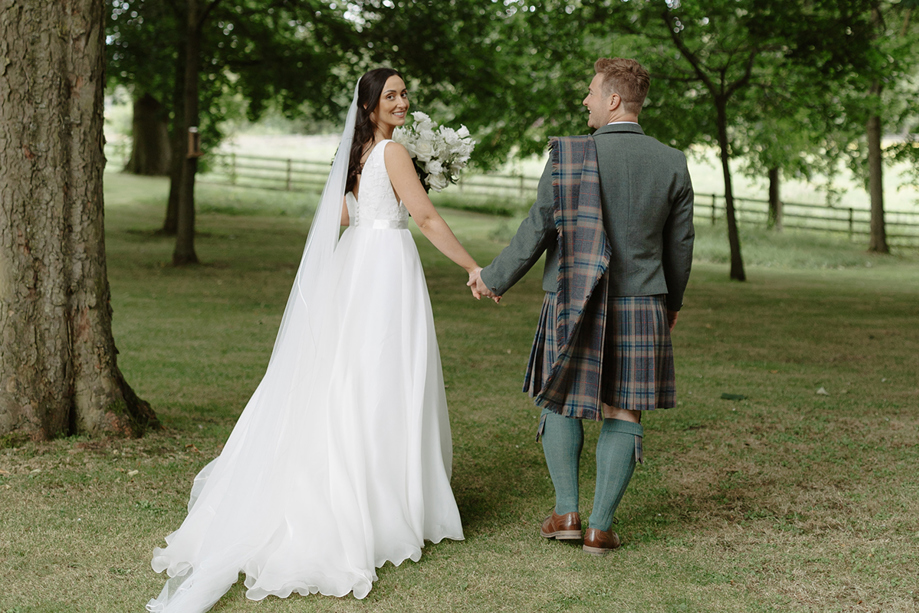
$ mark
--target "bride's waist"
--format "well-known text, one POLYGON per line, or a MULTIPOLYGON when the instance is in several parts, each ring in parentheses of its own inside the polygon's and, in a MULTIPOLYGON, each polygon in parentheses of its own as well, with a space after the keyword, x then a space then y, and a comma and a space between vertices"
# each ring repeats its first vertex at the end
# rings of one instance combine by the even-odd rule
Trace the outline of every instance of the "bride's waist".
POLYGON ((358 220, 351 226, 356 228, 380 230, 389 229, 408 229, 408 220, 372 219, 366 220, 358 220))

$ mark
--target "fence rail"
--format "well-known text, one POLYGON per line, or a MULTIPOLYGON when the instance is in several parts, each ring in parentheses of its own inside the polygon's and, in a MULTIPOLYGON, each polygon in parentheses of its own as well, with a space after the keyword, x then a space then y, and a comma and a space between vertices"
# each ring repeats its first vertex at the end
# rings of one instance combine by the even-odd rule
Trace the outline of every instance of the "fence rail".
MULTIPOLYGON (((321 188, 324 184, 330 168, 330 163, 232 153, 218 153, 209 155, 210 169, 202 180, 212 183, 228 183, 233 186, 288 191, 297 191, 304 188, 321 188)), ((506 198, 519 198, 524 200, 534 195, 538 184, 538 177, 531 177, 520 174, 495 174, 462 175, 455 189, 464 194, 499 196, 506 198)))
MULTIPOLYGON (((259 156, 235 153, 214 153, 207 156, 208 170, 200 179, 204 182, 271 190, 290 191, 320 190, 324 186, 330 167, 330 163, 288 158, 259 156)), ((783 227, 791 229, 816 230, 848 235, 850 239, 862 239, 870 234, 870 210, 849 207, 829 207, 824 205, 788 202, 783 202, 783 227)), ((520 174, 485 174, 464 174, 457 185, 447 188, 466 195, 507 199, 532 200, 535 196, 539 178, 520 174)), ((919 246, 919 211, 885 211, 885 220, 888 242, 893 245, 906 246, 919 246)), ((738 224, 768 225, 768 201, 760 199, 735 197, 735 211, 738 224)), ((724 195, 695 193, 696 224, 706 220, 713 224, 725 219, 724 195)))
MULTIPOLYGON (((782 228, 824 231, 847 235, 850 239, 866 237, 870 234, 870 210, 850 207, 832 207, 814 204, 782 202, 782 228)), ((885 222, 886 236, 889 244, 903 246, 919 246, 919 211, 885 211, 885 222)), ((769 222, 768 200, 734 197, 737 224, 744 224, 766 226, 769 222)), ((714 224, 726 217, 724 195, 696 193, 694 206, 697 224, 704 220, 714 224)))

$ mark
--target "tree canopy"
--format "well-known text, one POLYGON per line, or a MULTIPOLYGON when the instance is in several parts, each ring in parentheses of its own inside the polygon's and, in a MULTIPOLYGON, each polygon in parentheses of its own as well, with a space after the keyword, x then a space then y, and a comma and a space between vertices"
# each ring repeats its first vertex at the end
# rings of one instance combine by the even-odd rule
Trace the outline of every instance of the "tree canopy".
MULTIPOLYGON (((220 120, 243 109, 254 120, 271 104, 290 115, 308 111, 322 117, 338 117, 349 98, 355 77, 372 65, 389 65, 403 70, 419 104, 443 121, 467 124, 480 141, 473 160, 485 167, 543 151, 550 135, 588 132, 581 103, 597 57, 633 56, 652 71, 652 88, 641 119, 645 132, 677 148, 716 147, 722 155, 734 278, 744 277, 733 214, 730 160, 742 160, 745 173, 805 176, 832 170, 843 156, 868 181, 868 118, 879 116, 886 131, 907 131, 917 117, 913 58, 917 52, 912 12, 919 0, 694 0, 608 0, 588 3, 577 0, 352 0, 199 0, 206 11, 201 44, 201 127, 205 143, 218 141, 220 120)), ((112 78, 166 101, 174 117, 180 117, 180 79, 185 41, 182 27, 187 0, 110 0, 109 53, 112 78)), ((916 147, 897 145, 886 154, 891 158, 916 157, 916 147)))

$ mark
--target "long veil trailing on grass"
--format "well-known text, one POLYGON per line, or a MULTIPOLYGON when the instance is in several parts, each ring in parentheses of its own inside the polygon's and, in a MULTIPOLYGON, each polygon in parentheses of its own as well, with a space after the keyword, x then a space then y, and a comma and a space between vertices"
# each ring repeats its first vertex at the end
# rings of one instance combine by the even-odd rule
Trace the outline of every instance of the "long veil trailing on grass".
MULTIPOLYGON (((147 611, 195 612, 208 610, 237 580, 243 558, 250 597, 259 598, 269 594, 284 596, 304 587, 293 578, 280 588, 265 589, 250 578, 262 576, 273 550, 284 546, 284 534, 269 517, 259 516, 258 502, 279 488, 297 488, 299 483, 278 483, 278 479, 295 478, 282 472, 263 473, 265 466, 282 466, 301 458, 249 458, 250 450, 271 450, 279 431, 289 427, 324 427, 322 422, 291 424, 297 412, 291 401, 307 406, 313 399, 311 389, 295 389, 303 373, 311 372, 322 357, 319 347, 325 317, 332 306, 324 297, 323 288, 339 235, 340 219, 356 116, 358 90, 356 86, 340 144, 315 214, 266 372, 220 455, 198 474, 193 484, 186 519, 181 528, 167 537, 168 547, 155 549, 152 565, 156 572, 166 571, 169 577, 159 597, 147 603, 147 611), (273 534, 261 534, 262 526, 277 531, 273 534), (265 551, 252 553, 250 549, 258 544, 265 551)), ((369 592, 371 578, 357 578, 369 592)), ((346 594, 352 588, 344 584, 336 589, 346 594)), ((302 500, 306 506, 314 501, 302 500)))

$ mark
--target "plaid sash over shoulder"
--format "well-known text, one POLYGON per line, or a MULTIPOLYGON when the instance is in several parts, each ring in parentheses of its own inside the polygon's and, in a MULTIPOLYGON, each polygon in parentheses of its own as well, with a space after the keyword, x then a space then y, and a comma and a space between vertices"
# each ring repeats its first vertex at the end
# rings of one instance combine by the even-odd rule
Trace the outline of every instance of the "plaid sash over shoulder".
POLYGON ((601 362, 605 333, 608 283, 602 282, 610 261, 611 247, 603 226, 597 155, 594 139, 590 136, 552 138, 553 187, 555 191, 554 218, 559 237, 559 271, 555 310, 557 317, 555 322, 541 322, 541 326, 555 325, 557 357, 543 383, 534 380, 527 383, 536 404, 568 417, 599 420, 603 418, 601 399, 601 362))

